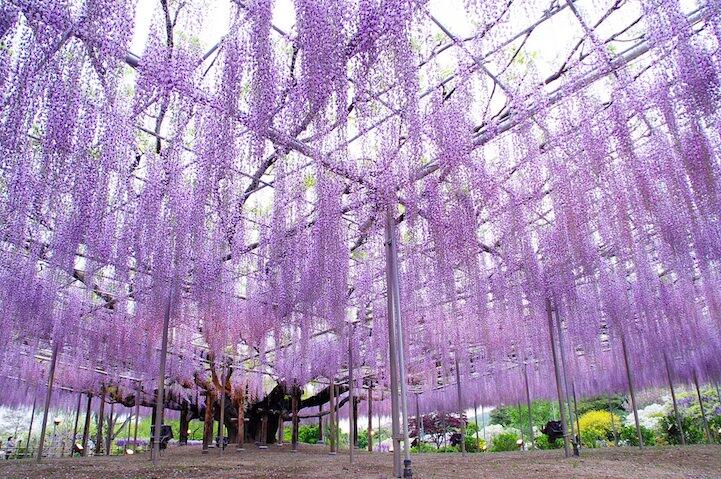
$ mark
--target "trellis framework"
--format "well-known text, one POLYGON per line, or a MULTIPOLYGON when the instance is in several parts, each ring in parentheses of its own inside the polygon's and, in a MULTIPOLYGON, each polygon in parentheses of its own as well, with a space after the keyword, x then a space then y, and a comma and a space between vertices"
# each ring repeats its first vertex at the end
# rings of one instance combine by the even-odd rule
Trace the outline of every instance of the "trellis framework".
MULTIPOLYGON (((17 369, 39 349, 58 351, 49 358, 93 369, 99 363, 114 384, 126 377, 181 385, 181 396, 196 388, 236 391, 249 387, 261 398, 265 374, 292 388, 322 378, 347 380, 349 324, 368 326, 350 345, 362 381, 380 382, 392 391, 396 474, 401 475, 399 437, 407 437, 406 386, 422 398, 423 410, 521 400, 527 367, 535 397, 553 397, 553 365, 546 317, 555 310, 565 374, 584 395, 664 382, 648 350, 659 349, 672 357, 681 378, 717 379, 719 299, 711 287, 719 274, 718 153, 718 7, 709 2, 683 8, 675 1, 466 2, 462 7, 475 22, 463 38, 425 2, 293 2, 297 24, 288 32, 271 24, 272 1, 233 4, 230 33, 203 53, 193 36, 204 13, 192 2, 158 2, 155 23, 143 55, 127 53, 133 5, 98 1, 59 4, 17 0, 2 8, 3 170, 3 324, 7 377, 39 383, 38 367, 19 379, 17 369), (532 48, 535 35, 563 25, 570 41, 556 48, 557 57, 532 48), (226 386, 216 379, 215 363, 228 361, 247 374, 226 386), (398 260, 383 244, 398 241, 398 260), (626 374, 611 374, 622 355, 626 374), (637 370, 631 378, 628 352, 637 370)), ((96 380, 68 369, 60 375, 67 386, 97 392, 96 380)), ((569 394, 559 377, 558 397, 569 394)))

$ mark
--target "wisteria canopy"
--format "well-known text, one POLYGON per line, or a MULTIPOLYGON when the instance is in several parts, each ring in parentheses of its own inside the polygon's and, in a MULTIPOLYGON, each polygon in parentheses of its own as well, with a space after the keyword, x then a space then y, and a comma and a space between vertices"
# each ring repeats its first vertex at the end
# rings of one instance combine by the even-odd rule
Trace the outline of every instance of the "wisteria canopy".
POLYGON ((639 388, 666 383, 665 359, 679 379, 721 380, 721 128, 721 2, 661 0, 469 0, 449 2, 465 16, 464 33, 438 15, 439 5, 422 0, 235 0, 229 2, 229 27, 217 44, 204 44, 199 33, 213 20, 206 1, 157 0, 144 52, 130 52, 137 9, 134 0, 0 0, 0 403, 28 405, 47 384, 48 358, 57 350, 54 401, 74 403, 77 392, 96 394, 110 390, 120 403, 142 390, 140 402, 152 406, 158 378, 165 311, 170 321, 165 385, 167 409, 204 402, 208 388, 219 387, 217 364, 231 366, 228 387, 261 401, 277 382, 286 387, 348 383, 350 343, 356 392, 373 383, 380 414, 388 408, 389 362, 386 223, 395 238, 408 398, 418 399, 424 410, 449 410, 457 407, 456 382, 462 384, 462 406, 522 402, 526 374, 533 398, 552 398, 556 390, 549 330, 549 306, 560 321, 568 371, 580 396, 627 390, 622 341, 639 388), (279 8, 292 9, 292 28, 280 28, 273 22, 279 8))

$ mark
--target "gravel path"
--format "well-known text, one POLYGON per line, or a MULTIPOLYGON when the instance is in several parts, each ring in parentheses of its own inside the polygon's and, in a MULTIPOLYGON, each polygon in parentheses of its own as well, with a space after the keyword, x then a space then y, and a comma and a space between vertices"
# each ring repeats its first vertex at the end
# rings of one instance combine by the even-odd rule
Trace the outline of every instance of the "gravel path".
MULTIPOLYGON (((381 479, 390 477, 392 457, 387 453, 357 453, 355 465, 349 466, 347 452, 331 457, 324 446, 303 445, 299 453, 291 453, 289 446, 272 446, 264 452, 251 447, 241 453, 228 449, 221 459, 218 450, 211 450, 211 454, 203 456, 197 446, 175 447, 165 452, 157 469, 150 465, 148 454, 120 457, 107 457, 50 459, 39 465, 29 460, 0 462, 0 478, 16 478, 131 479, 200 478, 226 479, 233 478, 251 479, 270 478, 326 479, 335 478, 381 479)), ((464 458, 457 454, 421 454, 412 456, 414 477, 421 479, 439 478, 550 479, 593 479, 685 478, 702 479, 721 478, 721 446, 689 446, 685 447, 654 447, 641 450, 630 447, 583 451, 581 458, 564 460, 560 451, 547 451, 471 454, 464 458)))

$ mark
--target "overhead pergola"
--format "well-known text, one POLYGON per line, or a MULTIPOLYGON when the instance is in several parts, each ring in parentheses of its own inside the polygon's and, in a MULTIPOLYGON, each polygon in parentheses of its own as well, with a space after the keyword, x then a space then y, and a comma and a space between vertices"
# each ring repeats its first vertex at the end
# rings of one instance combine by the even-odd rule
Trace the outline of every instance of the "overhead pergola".
POLYGON ((310 417, 298 410, 330 402, 331 422, 337 424, 338 402, 371 401, 380 390, 388 400, 374 408, 392 416, 396 475, 402 474, 401 451, 408 457, 408 404, 422 410, 464 410, 480 404, 518 403, 557 396, 564 425, 569 394, 592 395, 682 381, 719 380, 721 301, 717 290, 721 245, 718 123, 721 7, 710 1, 640 0, 359 1, 267 0, 221 2, 209 11, 198 2, 152 1, 152 22, 143 53, 129 51, 133 30, 147 3, 103 0, 56 2, 10 0, 0 8, 0 175, 0 336, 3 345, 2 382, 32 386, 8 391, 4 403, 27 403, 38 390, 46 393, 45 412, 52 402, 52 388, 106 397, 130 407, 153 406, 159 426, 165 406, 212 420, 214 404, 243 447, 243 411, 255 414, 262 441, 273 437, 267 417, 310 417), (202 40, 221 19, 230 26, 218 43, 202 40), (301 401, 301 389, 313 384, 317 396, 301 401))

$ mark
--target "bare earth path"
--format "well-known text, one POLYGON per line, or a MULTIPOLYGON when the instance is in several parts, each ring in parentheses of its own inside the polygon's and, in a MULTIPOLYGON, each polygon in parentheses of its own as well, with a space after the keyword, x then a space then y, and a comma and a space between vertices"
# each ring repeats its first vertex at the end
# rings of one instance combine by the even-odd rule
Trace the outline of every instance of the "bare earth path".
MULTIPOLYGON (((155 468, 151 465, 147 454, 121 457, 110 457, 49 459, 39 465, 32 461, 0 461, 0 478, 107 479, 132 478, 209 478, 218 479, 237 478, 250 479, 273 478, 323 479, 338 478, 380 479, 389 477, 392 458, 388 453, 358 453, 355 465, 349 466, 347 454, 329 456, 323 446, 304 445, 298 454, 291 453, 288 446, 271 446, 265 453, 252 447, 242 452, 227 450, 222 459, 216 449, 206 456, 201 455, 199 446, 173 447, 164 453, 159 466, 155 468)), ((439 478, 550 479, 584 479, 692 478, 696 479, 721 478, 721 446, 690 446, 686 447, 652 447, 641 451, 632 447, 591 450, 586 450, 580 459, 564 460, 558 451, 469 454, 465 459, 458 454, 424 454, 412 456, 414 477, 421 479, 439 478)))

